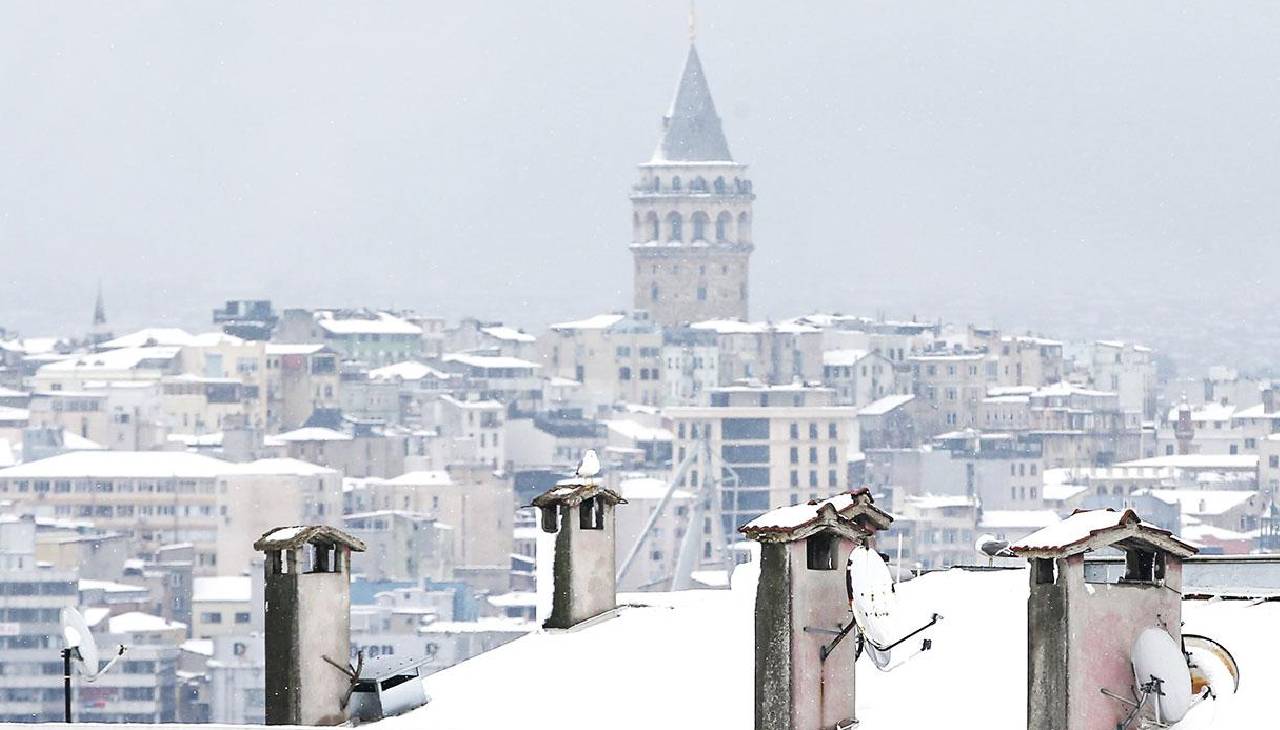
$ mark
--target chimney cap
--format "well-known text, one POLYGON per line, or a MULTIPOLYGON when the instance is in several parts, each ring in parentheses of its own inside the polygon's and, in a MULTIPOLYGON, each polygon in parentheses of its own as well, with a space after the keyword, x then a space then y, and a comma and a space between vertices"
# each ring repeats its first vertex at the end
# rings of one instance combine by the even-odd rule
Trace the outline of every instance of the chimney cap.
POLYGON ((1198 549, 1184 542, 1170 531, 1145 522, 1131 508, 1120 511, 1109 509, 1077 510, 1064 520, 1031 534, 1008 548, 1020 557, 1033 558, 1061 558, 1121 543, 1132 545, 1136 543, 1181 557, 1187 557, 1196 553, 1198 549))
POLYGON ((558 481, 554 487, 533 499, 531 506, 536 507, 544 507, 561 504, 569 506, 576 506, 585 500, 599 495, 603 500, 613 505, 627 503, 620 493, 602 486, 596 478, 573 477, 558 481))
POLYGON ((803 539, 816 532, 831 528, 856 534, 866 534, 889 527, 893 520, 892 515, 876 507, 869 491, 865 486, 823 500, 777 508, 766 513, 739 528, 739 532, 760 542, 791 542, 803 539))
POLYGON ((325 525, 298 525, 273 528, 262 535, 254 544, 254 549, 258 551, 271 551, 296 549, 308 544, 342 545, 358 552, 364 552, 366 547, 363 541, 339 529, 325 525))

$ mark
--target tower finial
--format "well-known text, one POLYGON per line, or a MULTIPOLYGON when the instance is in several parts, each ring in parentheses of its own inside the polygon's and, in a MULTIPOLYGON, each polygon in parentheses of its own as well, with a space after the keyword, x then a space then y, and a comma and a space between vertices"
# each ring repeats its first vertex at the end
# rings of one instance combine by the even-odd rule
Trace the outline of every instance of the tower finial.
POLYGON ((690 0, 688 23, 689 40, 692 45, 696 39, 696 13, 695 0, 690 0))

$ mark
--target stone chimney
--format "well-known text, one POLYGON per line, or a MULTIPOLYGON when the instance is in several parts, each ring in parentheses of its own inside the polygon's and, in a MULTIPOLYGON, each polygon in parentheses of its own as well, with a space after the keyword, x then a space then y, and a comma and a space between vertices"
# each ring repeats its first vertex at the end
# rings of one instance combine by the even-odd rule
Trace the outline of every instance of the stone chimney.
POLYGON ((338 725, 348 720, 344 704, 351 678, 341 669, 348 666, 350 651, 350 580, 351 552, 366 549, 362 541, 329 526, 294 526, 271 529, 255 542, 254 549, 266 553, 264 577, 266 677, 265 682, 265 712, 267 725, 338 725))
POLYGON ((543 625, 547 628, 568 628, 616 607, 615 505, 627 503, 618 492, 602 487, 595 478, 574 478, 559 481, 553 488, 535 498, 531 505, 539 509, 542 530, 549 533, 556 533, 551 615, 543 625))
POLYGON ((1270 384, 1262 389, 1261 394, 1264 414, 1270 414, 1276 412, 1276 407, 1275 390, 1274 385, 1270 384))
POLYGON ((1030 593, 1028 601, 1028 675, 1027 698, 1028 727, 1049 730, 1094 730, 1120 727, 1131 708, 1103 692, 1132 698, 1134 679, 1130 653, 1139 634, 1151 627, 1163 628, 1181 646, 1182 559, 1197 551, 1168 531, 1142 522, 1133 510, 1080 510, 1056 525, 1038 531, 1011 546, 1011 550, 1030 561, 1030 593), (1125 564, 1085 564, 1085 553, 1108 548, 1120 550, 1125 556, 1125 564))
POLYGON ((888 527, 893 517, 875 507, 869 493, 863 489, 820 501, 772 510, 739 529, 744 535, 761 543, 760 570, 755 609, 755 730, 842 730, 856 725, 855 698, 855 641, 844 642, 852 626, 847 567, 850 552, 861 543, 871 545, 874 533, 888 527))

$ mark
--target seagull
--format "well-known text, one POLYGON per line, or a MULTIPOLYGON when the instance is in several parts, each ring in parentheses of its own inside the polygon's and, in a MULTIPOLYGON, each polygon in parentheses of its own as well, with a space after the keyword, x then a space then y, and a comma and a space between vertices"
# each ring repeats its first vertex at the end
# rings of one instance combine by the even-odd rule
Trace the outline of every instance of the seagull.
POLYGON ((980 536, 975 544, 975 548, 978 552, 987 556, 989 561, 989 565, 994 563, 994 557, 1016 557, 1016 554, 1009 550, 1009 541, 997 539, 994 535, 987 533, 980 536))
POLYGON ((599 474, 601 468, 599 459, 596 451, 592 449, 588 449, 584 454, 575 471, 575 475, 579 477, 586 478, 593 477, 599 474))

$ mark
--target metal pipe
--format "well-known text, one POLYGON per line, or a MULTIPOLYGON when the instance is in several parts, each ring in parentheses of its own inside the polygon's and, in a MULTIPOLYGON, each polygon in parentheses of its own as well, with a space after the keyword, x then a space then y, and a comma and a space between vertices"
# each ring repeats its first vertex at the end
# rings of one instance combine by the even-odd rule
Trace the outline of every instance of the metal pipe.
POLYGON ((68 647, 61 650, 64 667, 63 684, 64 682, 64 722, 68 724, 72 723, 71 694, 71 655, 72 649, 68 647))

